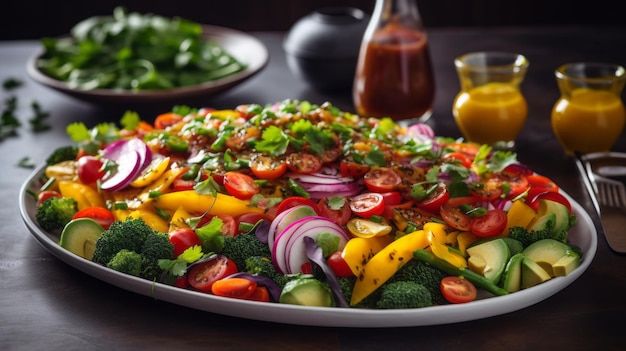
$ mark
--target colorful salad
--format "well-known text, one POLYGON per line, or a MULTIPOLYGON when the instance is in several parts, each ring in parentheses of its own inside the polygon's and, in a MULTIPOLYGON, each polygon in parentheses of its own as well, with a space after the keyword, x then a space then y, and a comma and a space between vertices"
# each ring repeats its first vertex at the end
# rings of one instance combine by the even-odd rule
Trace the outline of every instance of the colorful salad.
POLYGON ((329 103, 317 105, 304 101, 287 100, 269 105, 247 104, 228 111, 178 106, 149 123, 128 111, 119 122, 89 127, 77 121, 66 128, 74 144, 57 149, 49 156, 37 203, 36 220, 44 231, 59 234, 59 244, 76 255, 118 271, 160 283, 229 298, 313 306, 385 309, 417 308, 454 303, 466 303, 483 296, 506 295, 570 273, 579 266, 584 253, 568 241, 568 231, 577 223, 569 201, 554 182, 518 162, 515 153, 437 136, 426 124, 404 127, 386 118, 368 118, 341 111, 329 103))

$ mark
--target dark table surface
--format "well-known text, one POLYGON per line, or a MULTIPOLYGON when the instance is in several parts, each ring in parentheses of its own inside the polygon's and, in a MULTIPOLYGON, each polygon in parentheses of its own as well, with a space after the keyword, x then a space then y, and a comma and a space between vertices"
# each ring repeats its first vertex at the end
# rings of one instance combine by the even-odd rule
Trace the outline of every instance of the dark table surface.
MULTIPOLYGON (((0 142, 1 177, 0 188, 0 350, 39 350, 187 349, 236 350, 260 349, 291 350, 386 350, 401 349, 448 350, 456 349, 473 350, 623 350, 623 317, 626 312, 626 257, 613 253, 607 245, 602 232, 598 232, 598 251, 590 267, 579 279, 561 291, 539 303, 515 312, 479 320, 443 325, 407 328, 335 328, 303 326, 248 320, 208 313, 156 300, 115 287, 74 269, 47 252, 31 235, 21 219, 18 204, 19 188, 33 170, 17 166, 20 160, 27 156, 36 163, 42 163, 53 148, 69 144, 64 127, 72 121, 83 120, 89 125, 102 120, 118 121, 122 113, 78 101, 38 85, 26 78, 25 61, 40 48, 36 41, 0 41, 0 80, 15 78, 23 80, 24 86, 15 92, 19 102, 18 115, 24 124, 18 135, 0 142), (32 116, 30 101, 38 101, 54 124, 52 130, 36 134, 29 130, 27 120, 32 116)), ((626 35, 620 29, 558 28, 460 29, 449 28, 429 31, 437 82, 437 95, 433 118, 429 122, 439 135, 460 137, 449 108, 458 89, 458 81, 452 62, 455 57, 465 52, 481 50, 503 50, 524 53, 532 63, 522 88, 529 102, 529 118, 517 142, 518 158, 535 170, 552 178, 589 212, 595 222, 597 217, 572 160, 564 155, 550 129, 550 111, 559 94, 553 75, 554 68, 563 63, 578 61, 601 61, 626 64, 626 35)), ((265 70, 240 86, 206 101, 205 106, 228 108, 244 103, 266 103, 291 98, 319 103, 330 101, 344 110, 353 110, 349 94, 325 94, 314 91, 287 71, 281 33, 255 33, 270 50, 270 61, 265 70)), ((614 150, 626 152, 626 138, 622 135, 614 150)), ((140 112, 144 118, 150 119, 148 110, 140 112)), ((10 95, 3 91, 2 101, 10 95)))

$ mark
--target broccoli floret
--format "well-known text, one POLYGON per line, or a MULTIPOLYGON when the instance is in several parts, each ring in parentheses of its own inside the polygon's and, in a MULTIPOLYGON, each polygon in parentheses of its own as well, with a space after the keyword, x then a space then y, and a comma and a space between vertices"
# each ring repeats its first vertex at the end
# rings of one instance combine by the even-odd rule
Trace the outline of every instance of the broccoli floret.
POLYGON ((271 253, 267 244, 260 241, 252 234, 240 234, 233 237, 224 237, 224 246, 220 253, 226 256, 235 262, 236 265, 239 270, 245 270, 246 264, 246 259, 253 256, 271 257, 271 253))
POLYGON ((72 160, 76 159, 79 149, 75 144, 71 146, 66 146, 60 147, 53 151, 53 152, 46 160, 46 165, 53 165, 65 161, 72 160))
POLYGON ((158 260, 163 259, 172 259, 174 256, 174 246, 169 240, 166 234, 155 231, 147 235, 147 236, 143 243, 140 253, 143 259, 142 271, 140 275, 142 277, 149 280, 154 280, 162 271, 158 264, 158 260))
POLYGON ((139 253, 142 250, 143 244, 147 237, 155 231, 142 220, 138 219, 129 218, 124 221, 117 221, 111 224, 108 230, 105 230, 96 242, 95 249, 92 261, 105 266, 120 250, 125 249, 139 253))
POLYGON ((117 271, 135 276, 140 276, 142 269, 142 256, 134 251, 123 249, 116 254, 106 265, 109 268, 117 271))
POLYGON ((78 210, 77 203, 73 198, 65 197, 66 198, 51 197, 38 206, 36 214, 36 219, 40 226, 46 231, 54 231, 61 230, 72 218, 78 210))
POLYGON ((396 309, 417 308, 432 306, 432 298, 428 289, 420 283, 409 281, 397 281, 385 284, 381 287, 381 292, 380 299, 376 302, 376 307, 382 309, 396 309))
POLYGON ((399 269, 397 273, 388 281, 390 283, 400 281, 410 281, 419 283, 428 289, 431 294, 433 304, 439 305, 447 303, 441 292, 440 285, 441 280, 448 275, 448 274, 419 260, 412 259, 399 269))

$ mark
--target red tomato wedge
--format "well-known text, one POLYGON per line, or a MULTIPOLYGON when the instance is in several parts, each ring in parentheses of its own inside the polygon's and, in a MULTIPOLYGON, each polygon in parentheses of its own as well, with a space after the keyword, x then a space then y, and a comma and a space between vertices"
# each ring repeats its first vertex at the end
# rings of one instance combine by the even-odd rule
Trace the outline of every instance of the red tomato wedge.
POLYGON ((222 255, 217 255, 206 261, 194 265, 188 273, 188 283, 194 288, 201 291, 210 292, 213 284, 217 281, 238 272, 238 270, 235 263, 230 259, 222 255))
POLYGON ((442 294, 446 300, 452 303, 465 303, 473 301, 477 296, 477 289, 472 283, 465 279, 460 277, 453 276, 449 276, 442 279, 440 283, 440 287, 442 294))

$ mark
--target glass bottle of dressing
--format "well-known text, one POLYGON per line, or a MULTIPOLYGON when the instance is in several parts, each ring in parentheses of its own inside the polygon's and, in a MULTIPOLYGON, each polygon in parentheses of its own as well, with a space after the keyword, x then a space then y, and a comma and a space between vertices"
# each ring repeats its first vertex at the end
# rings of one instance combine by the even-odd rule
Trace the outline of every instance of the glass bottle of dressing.
POLYGON ((423 122, 430 117, 435 94, 435 83, 429 50, 428 39, 415 0, 377 0, 375 8, 361 45, 353 89, 353 99, 358 114, 367 117, 389 117, 396 121, 423 122))

